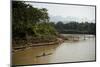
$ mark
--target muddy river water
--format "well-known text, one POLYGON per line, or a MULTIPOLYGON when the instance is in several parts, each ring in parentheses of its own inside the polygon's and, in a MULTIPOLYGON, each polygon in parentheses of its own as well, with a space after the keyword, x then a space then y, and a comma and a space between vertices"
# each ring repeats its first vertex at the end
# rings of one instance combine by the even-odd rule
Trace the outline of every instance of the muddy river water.
POLYGON ((80 37, 79 41, 64 41, 63 43, 51 45, 44 46, 32 47, 26 48, 28 49, 18 51, 14 53, 12 53, 12 63, 16 65, 20 65, 33 64, 38 64, 53 63, 68 62, 84 61, 94 61, 95 59, 95 36, 93 35, 85 35, 85 41, 84 39, 84 35, 79 35, 79 34, 77 35, 63 34, 65 36, 78 36, 80 37))

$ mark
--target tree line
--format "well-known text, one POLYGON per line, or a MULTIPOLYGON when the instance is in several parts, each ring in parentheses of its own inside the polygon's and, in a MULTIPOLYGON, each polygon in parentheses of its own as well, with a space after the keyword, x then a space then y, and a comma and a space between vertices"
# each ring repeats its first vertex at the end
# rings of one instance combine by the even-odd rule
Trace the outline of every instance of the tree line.
POLYGON ((48 13, 46 8, 42 8, 40 9, 33 6, 29 4, 26 4, 26 2, 18 1, 12 1, 12 37, 14 41, 18 40, 22 40, 24 39, 25 41, 29 41, 30 39, 34 39, 33 41, 39 40, 39 42, 41 38, 42 42, 44 40, 52 40, 56 38, 57 32, 55 28, 49 23, 49 18, 48 13))
POLYGON ((95 34, 96 32, 96 24, 94 23, 87 23, 89 22, 81 23, 73 21, 71 21, 68 23, 64 23, 61 21, 59 21, 59 22, 55 24, 55 22, 51 22, 49 21, 50 17, 48 15, 48 10, 45 8, 37 8, 29 4, 26 4, 26 2, 18 1, 12 1, 12 37, 14 41, 12 42, 17 42, 21 41, 21 43, 24 38, 24 42, 29 42, 31 38, 32 39, 33 39, 32 41, 36 42, 40 42, 45 41, 43 42, 50 41, 55 41, 58 35, 62 33, 73 34, 95 34))
POLYGON ((59 33, 72 34, 94 34, 95 36, 96 32, 96 24, 91 22, 92 23, 87 22, 83 22, 81 23, 73 21, 72 21, 66 23, 62 23, 64 22, 60 21, 55 24, 52 22, 51 23, 56 29, 59 33))

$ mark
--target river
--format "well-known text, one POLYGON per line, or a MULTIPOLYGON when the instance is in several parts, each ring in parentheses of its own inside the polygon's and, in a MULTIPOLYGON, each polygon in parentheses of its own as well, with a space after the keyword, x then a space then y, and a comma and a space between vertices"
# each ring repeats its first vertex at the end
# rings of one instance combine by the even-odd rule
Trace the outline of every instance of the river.
POLYGON ((74 35, 70 34, 61 34, 64 36, 79 36, 80 38, 80 40, 78 41, 64 41, 63 43, 52 45, 42 46, 34 47, 30 47, 26 49, 21 50, 14 53, 12 53, 12 64, 19 65, 34 64, 38 64, 53 63, 67 62, 71 62, 84 61, 94 61, 95 59, 95 36, 93 35, 87 35, 83 36, 85 35, 79 34, 74 35), (85 36, 85 40, 84 39, 85 36))

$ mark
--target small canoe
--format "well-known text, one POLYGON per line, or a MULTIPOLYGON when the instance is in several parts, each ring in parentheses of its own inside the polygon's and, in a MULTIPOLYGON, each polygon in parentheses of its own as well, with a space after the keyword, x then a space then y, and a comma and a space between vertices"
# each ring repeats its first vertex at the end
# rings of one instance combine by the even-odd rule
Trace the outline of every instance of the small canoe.
POLYGON ((42 55, 38 56, 35 57, 42 57, 47 56, 53 54, 51 53, 48 54, 44 53, 42 55))

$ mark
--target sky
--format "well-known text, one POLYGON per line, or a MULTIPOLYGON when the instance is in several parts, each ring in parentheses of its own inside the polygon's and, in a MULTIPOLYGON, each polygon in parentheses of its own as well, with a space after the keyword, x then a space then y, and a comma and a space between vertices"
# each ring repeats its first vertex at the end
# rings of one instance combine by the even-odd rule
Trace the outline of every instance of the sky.
POLYGON ((84 21, 82 22, 86 21, 93 22, 95 21, 95 7, 87 6, 83 6, 73 5, 69 5, 55 4, 39 3, 27 2, 29 3, 27 4, 30 4, 35 7, 40 8, 46 8, 48 11, 48 13, 51 19, 51 21, 61 21, 59 20, 64 21, 69 21, 69 20, 81 22, 84 21))

